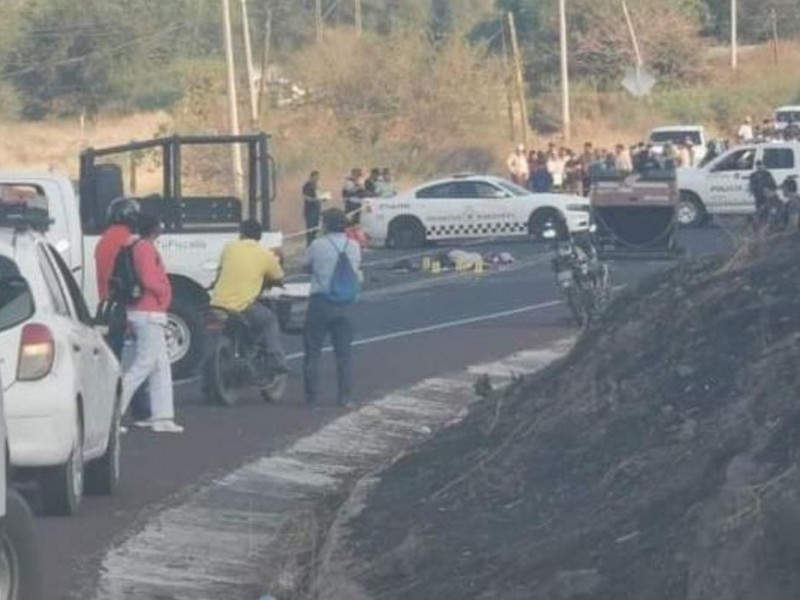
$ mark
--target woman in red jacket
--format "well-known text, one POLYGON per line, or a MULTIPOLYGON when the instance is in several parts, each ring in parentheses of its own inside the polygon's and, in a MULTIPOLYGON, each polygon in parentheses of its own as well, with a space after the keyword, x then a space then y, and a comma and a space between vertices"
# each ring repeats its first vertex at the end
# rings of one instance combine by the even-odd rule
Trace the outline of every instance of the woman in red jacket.
POLYGON ((182 433, 184 428, 174 422, 174 404, 171 367, 166 344, 165 330, 167 322, 166 313, 172 298, 171 285, 155 243, 161 231, 161 225, 157 219, 149 215, 141 215, 138 224, 139 237, 133 249, 134 264, 142 292, 140 298, 128 307, 128 319, 133 339, 133 349, 124 354, 133 357, 122 361, 130 364, 125 370, 123 381, 123 415, 136 391, 146 380, 149 386, 151 401, 151 419, 135 423, 142 427, 150 427, 155 432, 182 433))

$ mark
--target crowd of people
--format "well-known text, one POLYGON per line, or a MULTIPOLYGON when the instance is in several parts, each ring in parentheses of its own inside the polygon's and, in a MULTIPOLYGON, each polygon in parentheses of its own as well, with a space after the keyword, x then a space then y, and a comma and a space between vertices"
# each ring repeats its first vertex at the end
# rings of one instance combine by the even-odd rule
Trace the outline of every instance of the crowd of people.
POLYGON ((552 142, 543 150, 527 150, 523 144, 518 145, 508 158, 506 164, 510 180, 536 193, 560 191, 588 196, 593 178, 607 174, 625 175, 653 170, 668 170, 683 167, 702 167, 721 155, 736 143, 800 140, 800 123, 790 123, 778 124, 774 117, 764 119, 760 125, 754 125, 751 117, 747 117, 738 129, 734 139, 713 139, 708 141, 704 147, 696 143, 691 137, 675 140, 668 140, 658 146, 643 141, 631 146, 619 143, 612 149, 595 146, 592 142, 586 142, 581 153, 552 142))
MULTIPOLYGON (((342 187, 341 194, 344 206, 344 210, 353 225, 358 223, 363 199, 370 198, 390 197, 396 195, 397 191, 391 171, 388 167, 371 169, 368 175, 365 179, 363 169, 355 166, 345 178, 342 187)), ((320 229, 321 219, 324 205, 331 200, 331 194, 320 191, 320 172, 316 170, 311 172, 308 178, 302 187, 301 193, 303 198, 303 212, 306 229, 307 245, 311 245, 320 229)), ((350 230, 351 237, 357 235, 357 231, 350 230)))

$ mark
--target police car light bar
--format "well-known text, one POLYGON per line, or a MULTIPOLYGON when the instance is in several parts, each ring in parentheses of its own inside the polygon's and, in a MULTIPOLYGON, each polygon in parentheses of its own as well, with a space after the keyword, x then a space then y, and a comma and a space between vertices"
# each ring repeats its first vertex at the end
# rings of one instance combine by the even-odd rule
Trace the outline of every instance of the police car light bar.
POLYGON ((16 231, 21 231, 34 230, 43 233, 47 231, 53 222, 46 209, 38 208, 29 206, 25 203, 9 202, 0 203, 0 227, 12 228, 16 231))

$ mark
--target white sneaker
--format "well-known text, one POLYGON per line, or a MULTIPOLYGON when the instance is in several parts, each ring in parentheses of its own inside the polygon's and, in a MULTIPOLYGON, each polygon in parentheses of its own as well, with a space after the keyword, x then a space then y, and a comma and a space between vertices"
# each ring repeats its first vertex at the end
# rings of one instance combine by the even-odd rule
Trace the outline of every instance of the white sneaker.
POLYGON ((146 420, 135 421, 133 424, 135 427, 142 428, 149 428, 153 426, 154 422, 152 419, 144 419, 146 420))
POLYGON ((152 427, 152 432, 163 433, 184 433, 184 427, 175 423, 173 420, 158 420, 153 422, 152 427))
POLYGON ((119 428, 119 433, 122 434, 127 434, 128 432, 128 428, 124 426, 120 425, 119 428))

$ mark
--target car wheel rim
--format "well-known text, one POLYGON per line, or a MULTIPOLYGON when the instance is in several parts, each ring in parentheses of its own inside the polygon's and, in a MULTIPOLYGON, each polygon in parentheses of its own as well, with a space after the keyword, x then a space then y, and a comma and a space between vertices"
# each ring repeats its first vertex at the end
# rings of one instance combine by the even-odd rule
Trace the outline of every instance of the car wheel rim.
POLYGON ((4 535, 0 544, 0 600, 17 600, 19 588, 19 561, 15 550, 8 538, 4 535))
POLYGON ((165 332, 168 355, 171 363, 173 364, 185 358, 189 351, 191 343, 191 332, 188 325, 185 320, 176 315, 169 313, 165 332))
POLYGON ((689 202, 681 202, 679 206, 678 213, 678 219, 679 223, 683 225, 687 225, 695 221, 697 216, 697 210, 693 203, 689 202))

